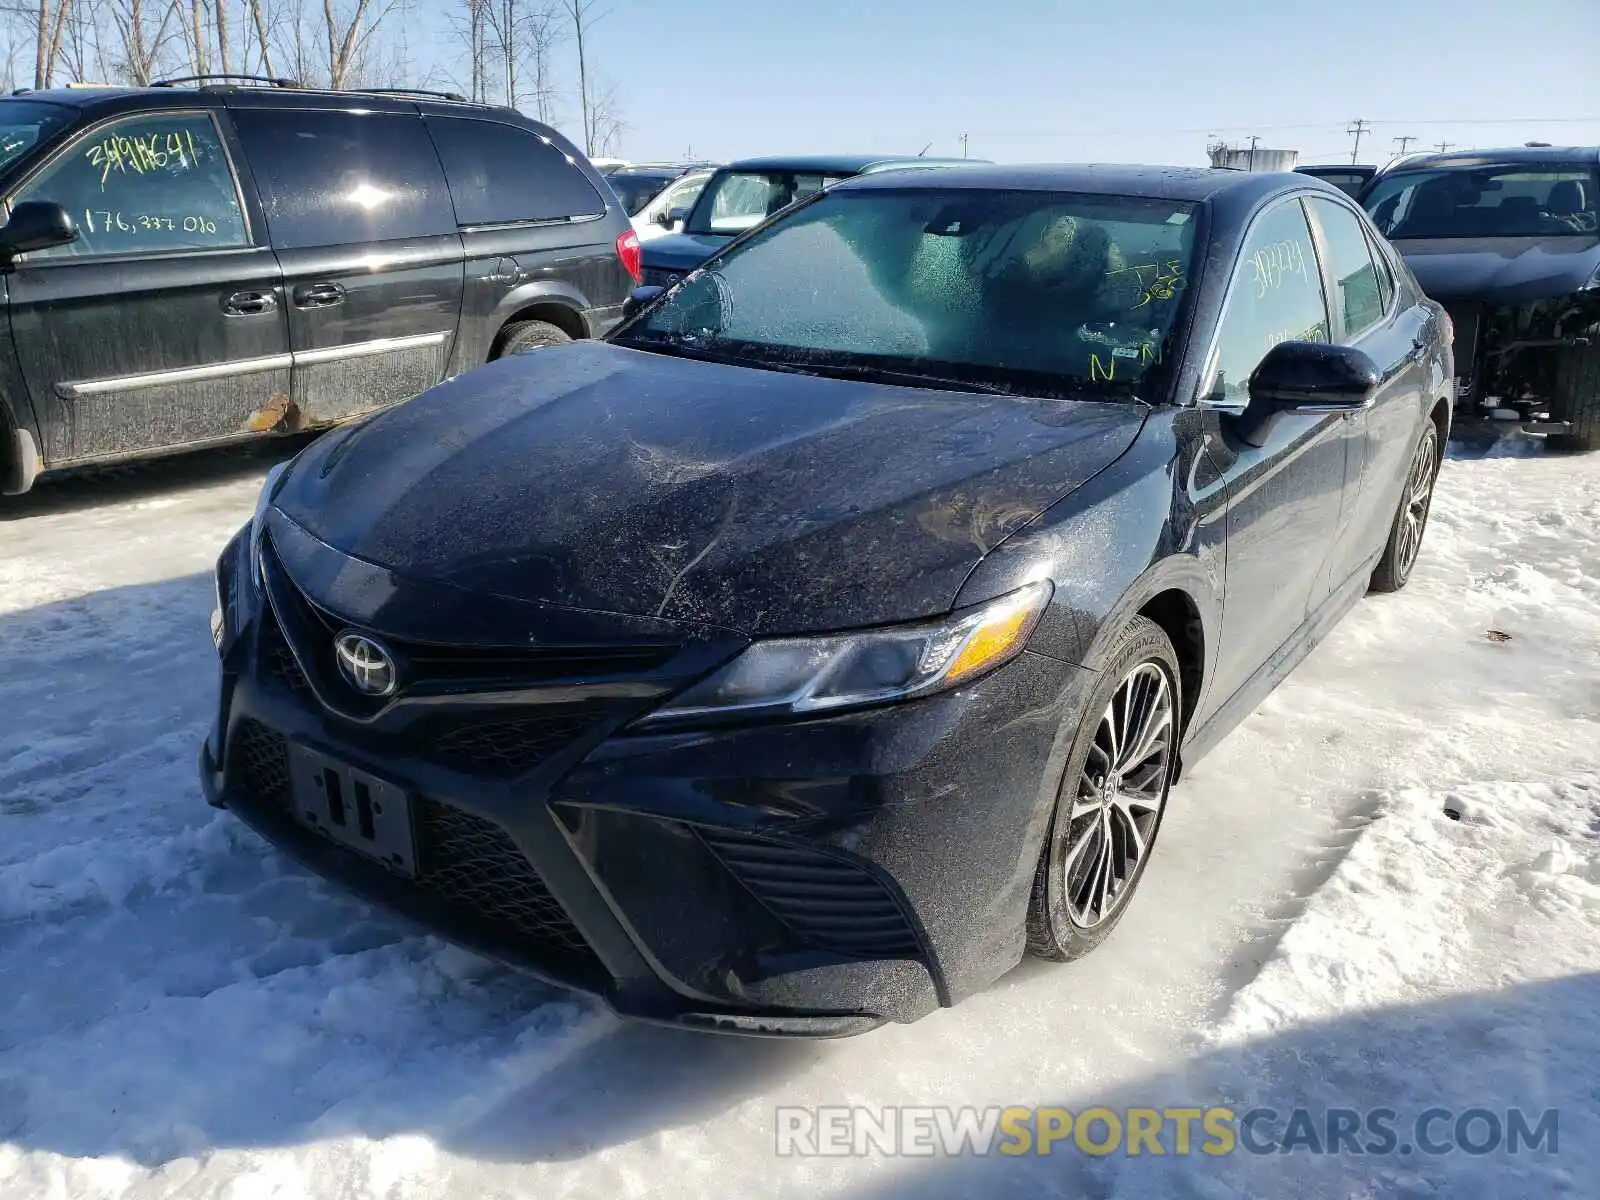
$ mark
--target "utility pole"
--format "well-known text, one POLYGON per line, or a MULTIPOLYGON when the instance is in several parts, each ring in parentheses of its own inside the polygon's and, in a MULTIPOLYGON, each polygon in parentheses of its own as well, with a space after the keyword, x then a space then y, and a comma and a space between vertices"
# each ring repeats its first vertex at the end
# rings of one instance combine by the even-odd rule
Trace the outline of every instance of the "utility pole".
POLYGON ((962 148, 962 158, 965 159, 968 157, 968 134, 964 132, 960 136, 960 140, 962 148))
POLYGON ((1352 165, 1357 164, 1361 139, 1364 133, 1370 131, 1371 125, 1363 119, 1356 119, 1347 129, 1347 133, 1353 134, 1355 138, 1351 160, 1352 165))
POLYGON ((1446 141, 1442 141, 1436 144, 1437 150, 1441 153, 1445 152, 1455 144, 1446 141))
POLYGON ((1249 171, 1254 172, 1256 161, 1256 151, 1257 145, 1260 139, 1258 135, 1252 135, 1250 141, 1250 146, 1249 171))
POLYGON ((1419 139, 1413 136, 1402 136, 1391 139, 1399 145, 1398 155, 1404 155, 1407 151, 1409 144, 1419 139))

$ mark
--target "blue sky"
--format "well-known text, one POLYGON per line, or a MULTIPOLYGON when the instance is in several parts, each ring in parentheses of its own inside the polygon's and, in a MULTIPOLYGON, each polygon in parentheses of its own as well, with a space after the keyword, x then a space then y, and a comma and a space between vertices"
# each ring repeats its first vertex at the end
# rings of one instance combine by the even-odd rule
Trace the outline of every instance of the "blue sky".
MULTIPOLYGON (((633 159, 694 155, 721 159, 765 153, 828 151, 959 154, 964 131, 973 156, 998 160, 1203 162, 1207 134, 1301 151, 1303 162, 1349 160, 1351 119, 1376 123, 1362 146, 1362 161, 1380 161, 1396 149, 1392 138, 1415 135, 1414 151, 1444 140, 1460 147, 1513 144, 1528 140, 1600 144, 1600 0, 850 0, 612 0, 594 34, 593 63, 619 87, 626 121, 621 153, 633 159)), ((562 129, 577 131, 575 104, 568 103, 562 129)), ((564 65, 573 57, 570 44, 557 52, 564 65)))

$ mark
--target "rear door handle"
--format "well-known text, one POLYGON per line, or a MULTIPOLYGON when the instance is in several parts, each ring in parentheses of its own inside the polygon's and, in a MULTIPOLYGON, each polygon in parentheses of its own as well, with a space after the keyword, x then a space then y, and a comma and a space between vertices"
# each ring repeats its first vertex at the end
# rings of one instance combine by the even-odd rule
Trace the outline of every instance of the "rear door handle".
POLYGON ((345 299, 343 286, 329 282, 297 285, 291 294, 296 307, 305 309, 337 305, 345 299))
POLYGON ((270 313, 276 309, 278 303, 273 292, 241 291, 228 296, 223 302, 223 311, 228 316, 244 316, 270 313))

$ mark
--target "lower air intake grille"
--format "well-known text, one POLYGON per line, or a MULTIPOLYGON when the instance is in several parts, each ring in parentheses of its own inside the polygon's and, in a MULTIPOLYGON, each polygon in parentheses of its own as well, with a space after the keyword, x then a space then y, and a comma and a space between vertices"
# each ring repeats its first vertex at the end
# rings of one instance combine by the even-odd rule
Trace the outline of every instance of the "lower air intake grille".
POLYGON ((701 829, 701 837, 732 874, 781 921, 803 940, 818 948, 845 955, 876 958, 921 956, 919 942, 899 903, 886 886, 862 866, 845 858, 791 844, 719 830, 701 829))
POLYGON ((421 860, 420 883, 450 904, 467 908, 485 918, 509 926, 527 938, 573 952, 587 952, 586 942, 508 834, 497 825, 459 809, 423 798, 415 811, 421 860))
MULTIPOLYGON (((417 842, 418 874, 413 886, 447 907, 463 925, 485 928, 535 957, 594 960, 582 936, 507 832, 488 820, 427 797, 413 796, 413 821, 417 842)), ((287 740, 280 734, 248 718, 238 723, 229 741, 229 787, 242 801, 279 821, 294 822, 287 740)), ((349 863, 366 865, 367 859, 340 848, 349 863)))
POLYGON ((299 666, 275 618, 270 611, 265 611, 261 618, 258 651, 261 673, 268 682, 302 699, 309 699, 313 695, 309 682, 299 666))

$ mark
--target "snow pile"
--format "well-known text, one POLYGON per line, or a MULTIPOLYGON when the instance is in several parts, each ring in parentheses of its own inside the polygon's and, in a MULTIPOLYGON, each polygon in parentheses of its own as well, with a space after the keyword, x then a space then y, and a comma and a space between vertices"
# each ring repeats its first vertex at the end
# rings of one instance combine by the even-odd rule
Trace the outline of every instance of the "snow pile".
POLYGON ((1525 1196, 1592 1192, 1600 1169, 1593 1077, 1600 1041, 1600 459, 1549 457, 1517 439, 1480 458, 1453 447, 1416 577, 1401 595, 1369 598, 1178 790, 1139 898, 1113 940, 1069 968, 1030 963, 956 1009, 846 1043, 798 1044, 719 1040, 618 1023, 593 1003, 528 981, 443 944, 307 875, 197 795, 193 753, 210 717, 214 660, 206 628, 213 556, 249 512, 265 463, 208 457, 121 479, 47 488, 0 513, 0 1197, 614 1197, 654 1195, 1525 1196), (1396 1109, 1404 1123, 1425 1107, 1560 1110, 1559 1151, 1475 1156, 1235 1155, 983 1158, 776 1158, 774 1109, 780 1105, 1186 1105, 1396 1109))

